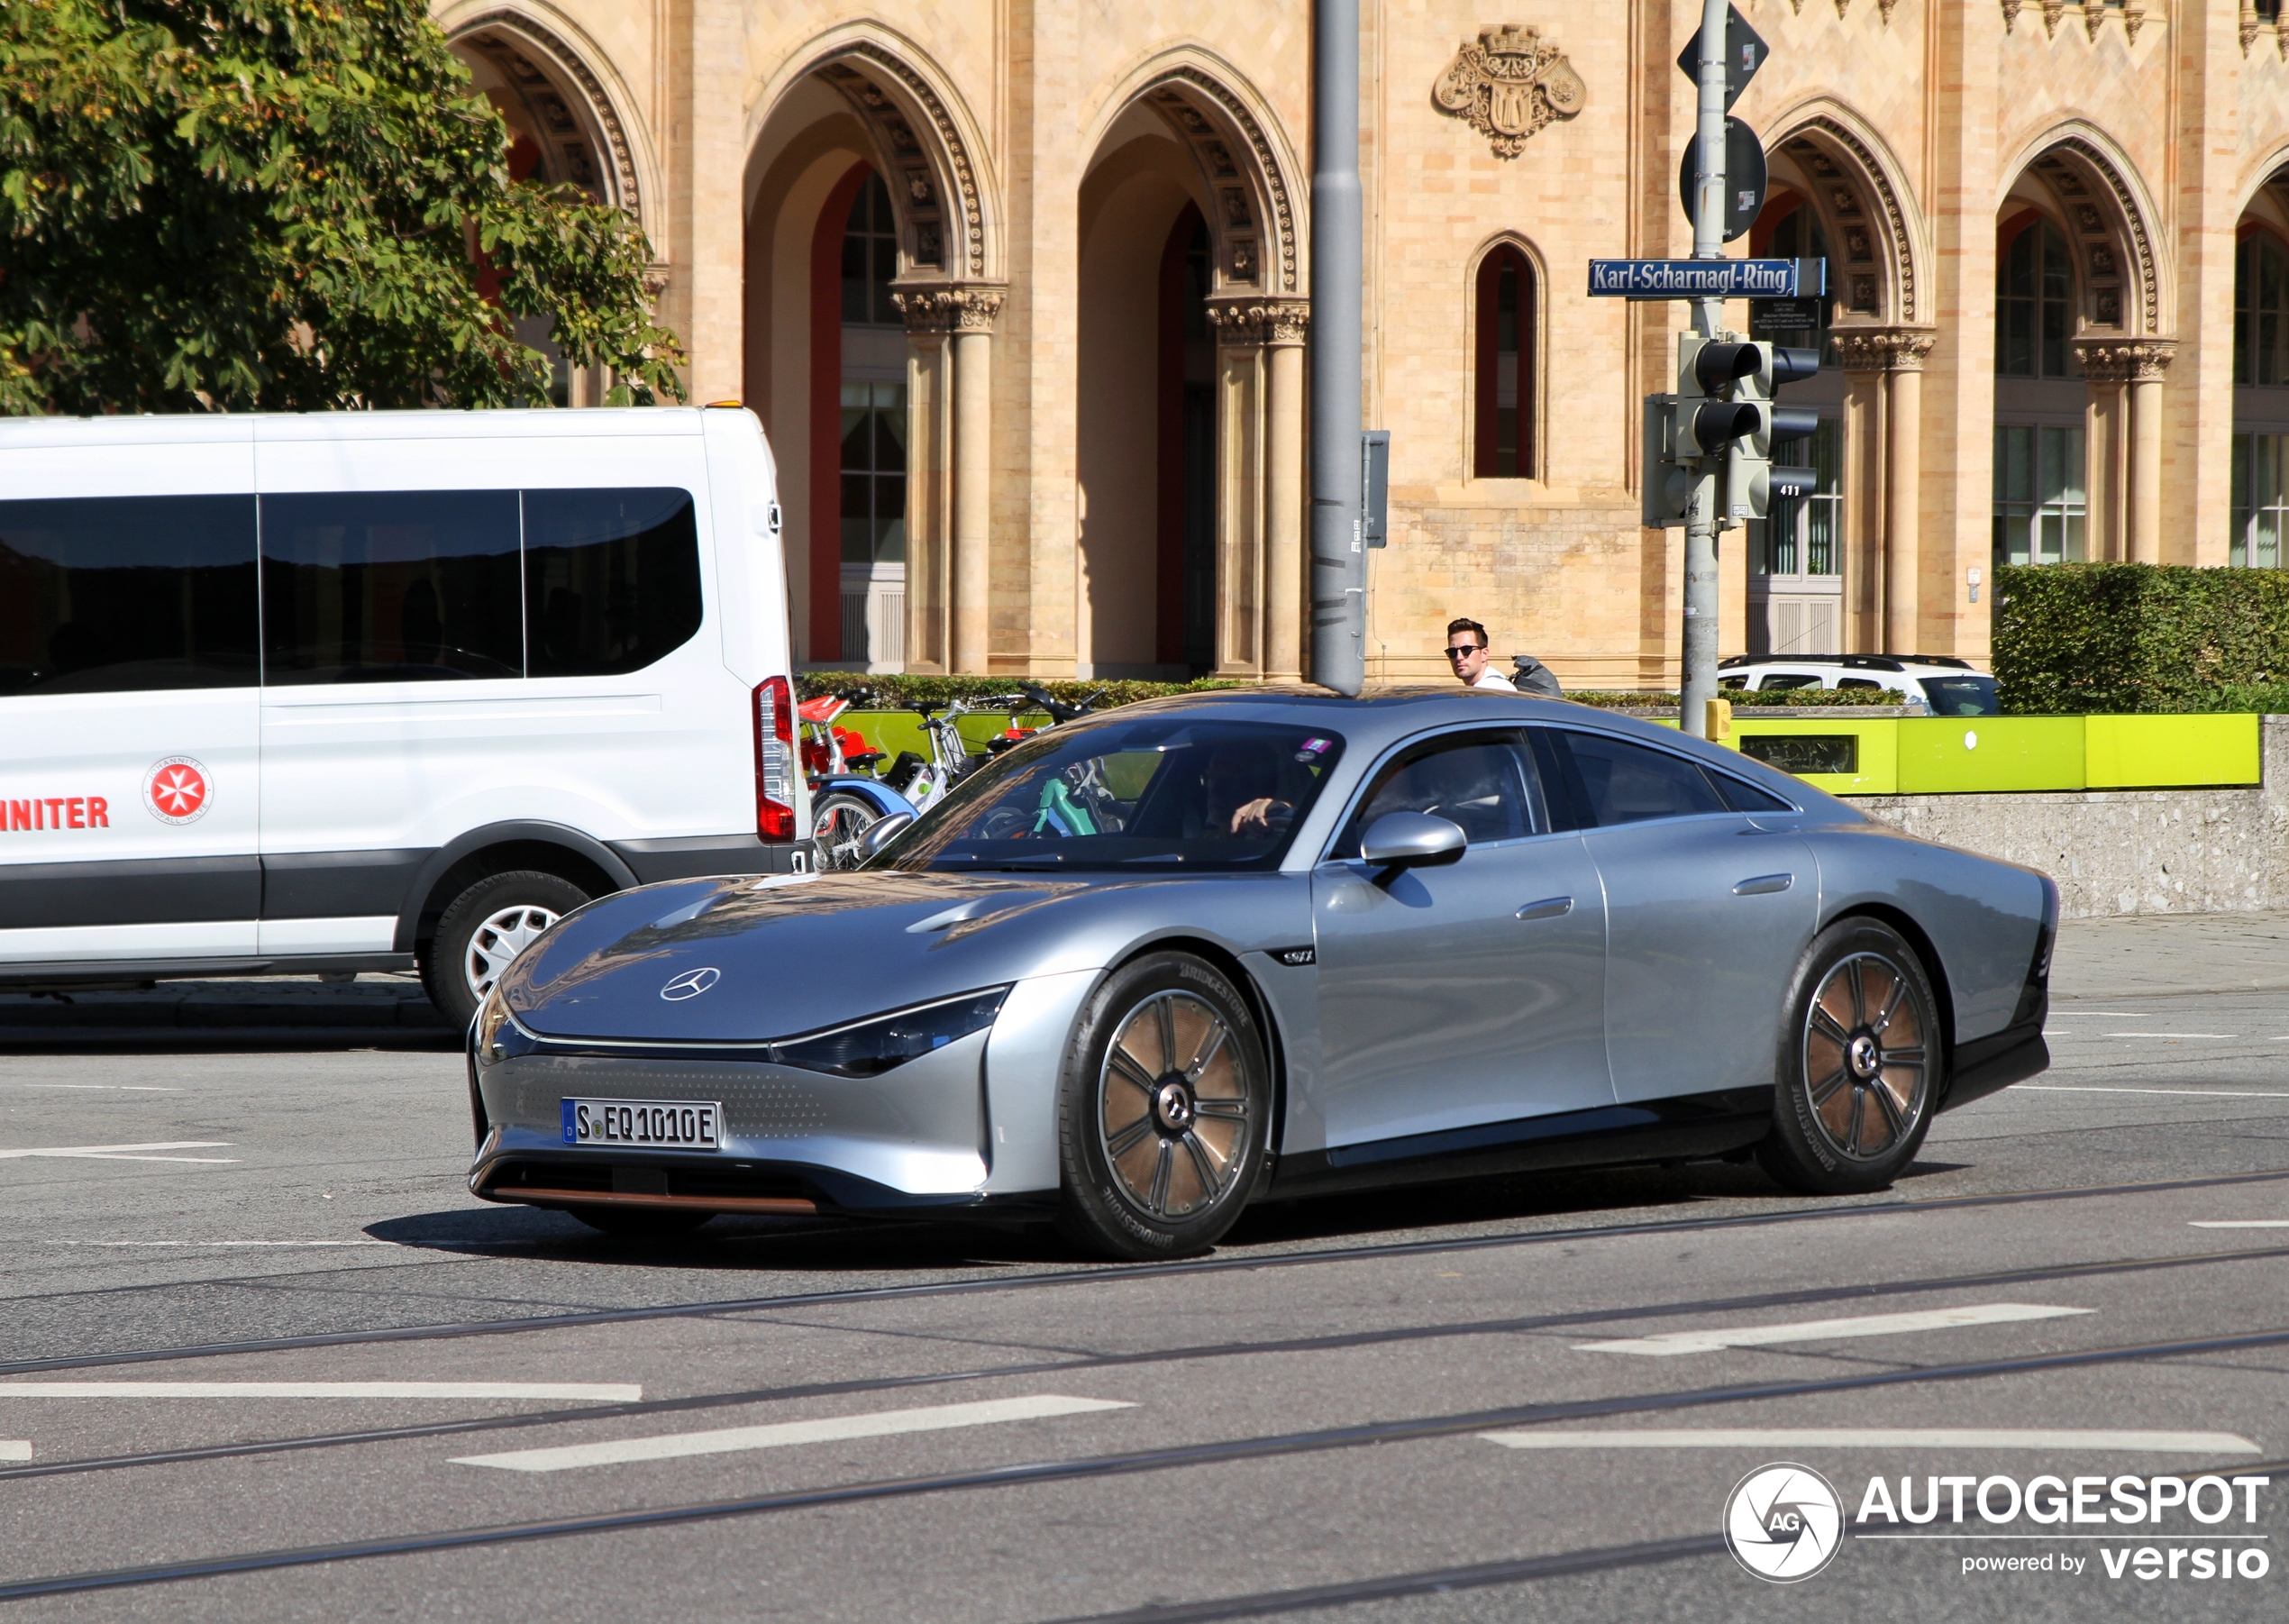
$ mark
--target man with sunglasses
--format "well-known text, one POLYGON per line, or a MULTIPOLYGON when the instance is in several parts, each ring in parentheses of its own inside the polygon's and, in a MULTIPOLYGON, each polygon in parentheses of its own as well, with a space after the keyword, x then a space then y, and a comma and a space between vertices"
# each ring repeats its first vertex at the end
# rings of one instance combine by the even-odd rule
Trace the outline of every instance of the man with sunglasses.
POLYGON ((1488 668, 1489 636, 1483 625, 1473 619, 1460 617, 1448 625, 1446 653, 1455 673, 1467 687, 1497 691, 1519 691, 1521 684, 1528 693, 1549 698, 1564 697, 1553 674, 1534 657, 1521 654, 1512 659, 1518 673, 1517 682, 1488 668))

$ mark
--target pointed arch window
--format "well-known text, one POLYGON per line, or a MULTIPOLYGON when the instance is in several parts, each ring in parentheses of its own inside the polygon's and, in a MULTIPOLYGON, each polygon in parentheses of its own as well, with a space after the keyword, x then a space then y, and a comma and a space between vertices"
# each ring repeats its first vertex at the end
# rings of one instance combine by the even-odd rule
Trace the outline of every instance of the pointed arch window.
POLYGON ((2237 249, 2235 287, 2235 386, 2273 387, 2289 385, 2289 255, 2277 239, 2260 231, 2245 239, 2237 249))
POLYGON ((1498 246, 1481 261, 1476 280, 1474 478, 1536 478, 1537 425, 1535 379, 1536 288, 1531 263, 1516 246, 1498 246))
POLYGON ((2071 376, 2068 341, 2073 332, 2074 269, 2066 239, 2056 224, 2038 217, 2002 245, 1998 257, 1994 368, 1999 376, 2023 378, 2064 378, 2071 376))

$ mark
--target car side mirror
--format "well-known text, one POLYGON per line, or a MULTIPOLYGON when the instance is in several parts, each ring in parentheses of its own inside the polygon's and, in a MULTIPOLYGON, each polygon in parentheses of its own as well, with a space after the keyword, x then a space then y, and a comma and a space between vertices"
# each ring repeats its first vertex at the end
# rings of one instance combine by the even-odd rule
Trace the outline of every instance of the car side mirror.
POLYGON ((860 858, 863 861, 872 858, 915 821, 914 814, 899 812, 890 814, 873 824, 862 833, 856 843, 860 858))
POLYGON ((1464 828, 1447 818, 1424 813, 1395 812, 1381 817, 1369 827, 1362 840, 1361 855, 1365 862, 1388 868, 1445 865, 1460 861, 1469 842, 1464 828))

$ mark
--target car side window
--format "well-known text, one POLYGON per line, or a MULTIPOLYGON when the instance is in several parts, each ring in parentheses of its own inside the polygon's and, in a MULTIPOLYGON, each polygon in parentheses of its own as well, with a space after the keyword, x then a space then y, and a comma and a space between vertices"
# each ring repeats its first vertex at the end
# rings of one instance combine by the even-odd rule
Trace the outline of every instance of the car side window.
POLYGON ((1567 731, 1563 736, 1591 825, 1605 826, 1647 820, 1726 812, 1730 809, 1701 766, 1681 756, 1609 735, 1567 731))
POLYGON ((1885 685, 1874 680, 1861 678, 1844 678, 1839 680, 1838 685, 1839 689, 1849 690, 1881 690, 1885 685))
POLYGON ((1329 856, 1350 859, 1358 856, 1362 835, 1378 819, 1393 812, 1417 812, 1445 817, 1462 826, 1473 845, 1546 833, 1552 828, 1538 775, 1518 734, 1453 735, 1412 746, 1379 770, 1366 795, 1360 799, 1329 856))
POLYGON ((1821 680, 1817 674, 1780 672, 1765 674, 1758 691, 1772 691, 1819 687, 1821 680))
POLYGON ((1793 813, 1798 808, 1774 794, 1724 773, 1711 773, 1710 777, 1736 811, 1746 813, 1793 813))

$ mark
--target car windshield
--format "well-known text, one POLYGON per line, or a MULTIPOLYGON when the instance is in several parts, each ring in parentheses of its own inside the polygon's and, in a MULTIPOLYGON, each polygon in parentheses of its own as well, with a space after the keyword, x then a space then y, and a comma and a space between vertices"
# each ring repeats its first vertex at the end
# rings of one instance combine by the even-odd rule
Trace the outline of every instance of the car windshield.
POLYGON ((946 871, 1227 871, 1273 868, 1341 754, 1343 739, 1324 729, 1165 715, 1049 730, 974 771, 869 866, 946 871))
POLYGON ((1921 677, 1920 683, 1933 715, 1947 716, 1998 716, 2000 712, 1995 679, 1983 675, 1921 677))

